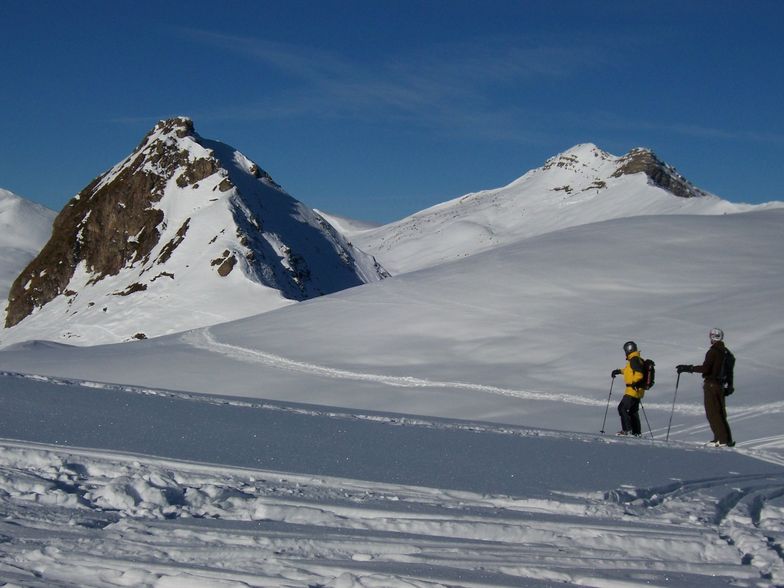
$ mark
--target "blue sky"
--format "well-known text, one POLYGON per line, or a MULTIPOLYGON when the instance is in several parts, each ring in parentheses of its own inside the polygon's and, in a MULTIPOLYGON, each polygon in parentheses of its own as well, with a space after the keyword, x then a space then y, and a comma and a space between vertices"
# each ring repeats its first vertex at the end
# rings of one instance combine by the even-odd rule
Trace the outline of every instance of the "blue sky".
POLYGON ((177 115, 191 116, 201 136, 230 143, 266 170, 295 197, 316 208, 357 219, 388 222, 470 191, 500 187, 576 143, 591 142, 618 156, 637 146, 648 146, 699 186, 730 200, 750 202, 784 199, 784 2, 777 1, 503 1, 211 1, 166 2, 142 0, 51 2, 4 0, 0 1, 0 186, 57 210, 94 178, 131 152, 157 120, 177 115))

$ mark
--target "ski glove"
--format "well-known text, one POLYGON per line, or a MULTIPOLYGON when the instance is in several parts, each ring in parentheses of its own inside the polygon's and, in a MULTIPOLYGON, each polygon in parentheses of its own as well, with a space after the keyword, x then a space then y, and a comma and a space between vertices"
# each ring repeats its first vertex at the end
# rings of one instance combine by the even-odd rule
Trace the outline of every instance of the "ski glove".
POLYGON ((622 374, 622 370, 618 369, 612 370, 611 377, 614 378, 617 376, 622 374))
POLYGON ((676 370, 679 374, 684 372, 693 373, 693 367, 695 366, 691 365, 681 364, 676 367, 676 370))

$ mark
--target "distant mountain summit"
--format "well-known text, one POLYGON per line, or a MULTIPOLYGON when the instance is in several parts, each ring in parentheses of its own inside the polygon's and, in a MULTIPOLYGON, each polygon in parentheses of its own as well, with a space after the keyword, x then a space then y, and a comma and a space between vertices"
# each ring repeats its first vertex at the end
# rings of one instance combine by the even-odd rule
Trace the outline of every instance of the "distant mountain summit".
POLYGON ((129 156, 89 184, 69 202, 55 220, 51 239, 12 284, 7 312, 3 342, 20 338, 47 338, 85 344, 148 337, 243 317, 383 278, 386 272, 371 257, 357 250, 317 213, 289 195, 259 166, 228 145, 200 137, 189 118, 179 117, 159 122, 129 156))
POLYGON ((422 211, 396 222, 376 228, 348 233, 356 245, 374 256, 392 273, 402 273, 440 264, 555 230, 615 218, 653 214, 717 214, 749 210, 750 205, 735 205, 709 194, 693 185, 672 166, 664 162, 649 149, 637 148, 621 157, 614 156, 590 143, 577 145, 547 160, 543 166, 532 170, 505 187, 469 194, 422 211))
POLYGON ((685 198, 704 197, 709 194, 695 186, 683 176, 672 166, 662 160, 648 148, 639 147, 631 150, 624 156, 616 157, 604 151, 592 143, 578 145, 547 160, 546 164, 533 172, 545 172, 556 169, 564 171, 574 176, 576 185, 583 191, 595 188, 599 189, 607 187, 607 182, 611 177, 616 179, 637 174, 644 174, 649 184, 662 189, 677 197, 685 198), (593 182, 585 187, 585 180, 593 182))

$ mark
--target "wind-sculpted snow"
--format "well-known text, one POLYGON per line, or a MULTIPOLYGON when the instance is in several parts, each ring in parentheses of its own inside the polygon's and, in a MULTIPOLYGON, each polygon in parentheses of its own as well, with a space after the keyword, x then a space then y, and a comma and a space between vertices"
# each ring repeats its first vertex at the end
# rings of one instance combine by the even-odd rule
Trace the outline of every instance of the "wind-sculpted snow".
POLYGON ((0 378, 4 389, 0 428, 16 440, 0 439, 0 580, 20 586, 292 586, 371 587, 611 585, 724 586, 773 586, 784 581, 781 546, 784 535, 784 467, 749 457, 741 451, 724 451, 476 423, 265 402, 5 373, 0 378))

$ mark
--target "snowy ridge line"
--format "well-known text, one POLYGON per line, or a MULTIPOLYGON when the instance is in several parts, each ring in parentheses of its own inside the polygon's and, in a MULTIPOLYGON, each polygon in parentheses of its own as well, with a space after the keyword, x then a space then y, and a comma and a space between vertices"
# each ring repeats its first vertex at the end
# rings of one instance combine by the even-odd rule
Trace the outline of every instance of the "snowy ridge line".
MULTIPOLYGON (((325 367, 315 364, 293 360, 284 357, 254 349, 221 342, 215 339, 209 327, 183 334, 181 340, 185 343, 199 349, 224 355, 233 359, 280 369, 330 378, 372 382, 395 387, 416 387, 456 389, 468 390, 497 395, 528 400, 536 400, 554 402, 565 402, 578 405, 601 407, 605 405, 605 401, 584 396, 515 389, 472 383, 431 380, 408 376, 392 376, 325 367)), ((701 414, 701 407, 685 405, 679 408, 679 412, 694 414, 701 414)), ((653 404, 649 407, 661 410, 670 410, 663 404, 659 405, 653 404)))

